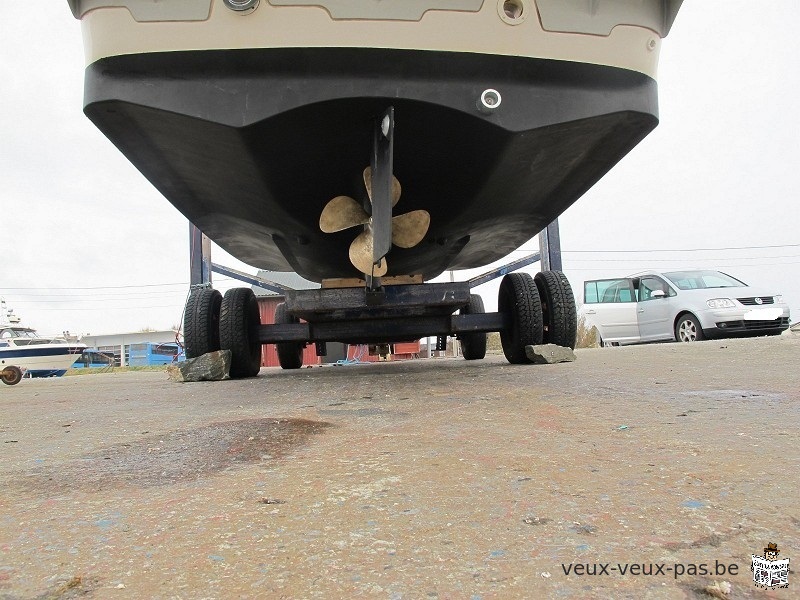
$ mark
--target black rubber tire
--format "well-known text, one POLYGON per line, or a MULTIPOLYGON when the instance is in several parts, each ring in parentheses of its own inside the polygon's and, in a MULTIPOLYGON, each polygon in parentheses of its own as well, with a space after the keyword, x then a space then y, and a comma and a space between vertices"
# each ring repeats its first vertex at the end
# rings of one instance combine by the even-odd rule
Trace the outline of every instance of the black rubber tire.
MULTIPOLYGON (((304 345, 297 342, 283 342, 275 344, 279 363, 282 369, 298 369, 302 367, 303 363, 303 355, 304 345)), ((298 323, 299 319, 290 315, 286 312, 286 307, 285 303, 280 303, 276 307, 274 320, 275 324, 289 324, 298 323)))
POLYGON ((258 331, 260 324, 260 315, 257 300, 252 290, 248 288, 233 288, 226 292, 222 301, 220 313, 220 345, 222 350, 231 350, 231 359, 230 374, 231 378, 238 378, 251 377, 258 375, 261 365, 261 344, 258 338, 258 331))
POLYGON ((681 342, 686 342, 701 341, 705 339, 705 335, 699 322, 695 316, 690 313, 685 313, 678 318, 675 324, 674 332, 676 341, 681 342))
POLYGON ((15 385, 19 383, 23 377, 23 374, 20 368, 16 366, 8 366, 4 367, 0 373, 0 379, 2 379, 3 383, 7 385, 15 385))
POLYGON ((575 348, 577 332, 577 311, 573 291, 566 276, 561 271, 545 271, 537 274, 534 278, 542 304, 543 320, 543 343, 549 343, 564 347, 575 348))
POLYGON ((222 297, 219 291, 209 288, 201 288, 192 291, 186 305, 184 313, 184 341, 186 358, 195 358, 209 352, 220 350, 220 337, 219 326, 222 297))
POLYGON ((526 273, 512 273, 504 276, 500 286, 498 300, 498 310, 510 318, 510 327, 501 330, 500 334, 503 351, 508 361, 513 364, 528 364, 532 362, 526 355, 525 349, 526 345, 538 345, 542 343, 543 337, 543 320, 541 304, 537 287, 532 276, 526 273))
MULTIPOLYGON (((462 354, 465 360, 479 360, 485 358, 487 347, 487 336, 486 332, 477 332, 475 333, 460 334, 459 338, 461 345, 462 354)), ((469 304, 460 310, 460 314, 485 314, 484 304, 481 296, 476 294, 471 294, 469 304)))

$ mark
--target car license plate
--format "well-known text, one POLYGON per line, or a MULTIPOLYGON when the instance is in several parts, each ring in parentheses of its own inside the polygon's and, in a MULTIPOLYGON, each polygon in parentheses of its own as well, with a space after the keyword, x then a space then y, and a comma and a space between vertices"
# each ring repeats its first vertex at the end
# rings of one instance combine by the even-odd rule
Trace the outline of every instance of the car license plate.
POLYGON ((744 315, 744 320, 753 321, 758 320, 769 321, 777 319, 782 316, 783 311, 779 308, 766 308, 762 309, 757 309, 748 311, 744 315))

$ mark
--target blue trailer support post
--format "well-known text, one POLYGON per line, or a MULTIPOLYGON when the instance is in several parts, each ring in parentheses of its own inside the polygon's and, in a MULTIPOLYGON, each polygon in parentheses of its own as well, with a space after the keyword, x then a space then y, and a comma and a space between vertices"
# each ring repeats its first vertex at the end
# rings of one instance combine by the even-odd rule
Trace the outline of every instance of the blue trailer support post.
POLYGON ((540 253, 536 252, 526 256, 507 264, 472 278, 468 280, 469 287, 473 288, 517 270, 540 260, 540 253))
POLYGON ((287 290, 293 290, 289 287, 257 276, 250 275, 246 273, 211 262, 211 270, 219 274, 231 277, 241 281, 277 293, 275 294, 284 295, 287 290))
POLYGON ((194 224, 190 223, 190 286, 209 284, 211 283, 211 271, 210 240, 194 224))
POLYGON ((556 219, 538 234, 540 247, 540 252, 542 259, 541 270, 544 271, 550 270, 561 271, 563 270, 562 264, 558 221, 556 219))

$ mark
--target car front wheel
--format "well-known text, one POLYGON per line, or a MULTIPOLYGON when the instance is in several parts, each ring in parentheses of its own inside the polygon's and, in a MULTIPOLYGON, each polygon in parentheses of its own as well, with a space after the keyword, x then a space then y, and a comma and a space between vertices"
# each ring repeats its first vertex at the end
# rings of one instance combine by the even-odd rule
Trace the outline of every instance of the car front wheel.
POLYGON ((675 339, 679 342, 690 342, 699 341, 705 339, 702 329, 699 322, 695 316, 690 314, 685 314, 680 316, 675 326, 675 339))

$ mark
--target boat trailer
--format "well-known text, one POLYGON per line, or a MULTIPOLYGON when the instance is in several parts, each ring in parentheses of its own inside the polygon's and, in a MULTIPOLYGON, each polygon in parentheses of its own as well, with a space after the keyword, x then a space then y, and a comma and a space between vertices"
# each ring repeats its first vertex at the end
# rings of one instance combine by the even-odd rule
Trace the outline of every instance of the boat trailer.
POLYGON ((485 358, 488 332, 499 332, 504 355, 513 364, 529 363, 525 346, 550 343, 574 348, 577 325, 575 301, 569 282, 560 270, 545 270, 535 275, 513 272, 536 261, 560 267, 560 252, 549 252, 548 243, 558 245, 558 231, 556 222, 548 227, 548 236, 540 235, 541 250, 463 282, 422 283, 414 278, 370 278, 324 282, 321 289, 295 290, 281 284, 211 262, 209 240, 195 227, 190 224, 192 290, 184 312, 184 334, 187 358, 192 358, 221 348, 232 350, 231 377, 255 376, 261 367, 261 344, 275 344, 280 366, 285 369, 302 368, 303 349, 313 342, 319 357, 327 354, 326 342, 379 345, 436 336, 438 349, 444 349, 448 335, 460 339, 464 359, 475 360, 485 358), (241 280, 284 296, 286 300, 277 306, 274 324, 261 324, 257 300, 251 288, 233 288, 223 296, 211 287, 211 271, 241 280), (472 293, 472 288, 503 276, 499 291, 497 312, 485 312, 482 296, 472 293))

